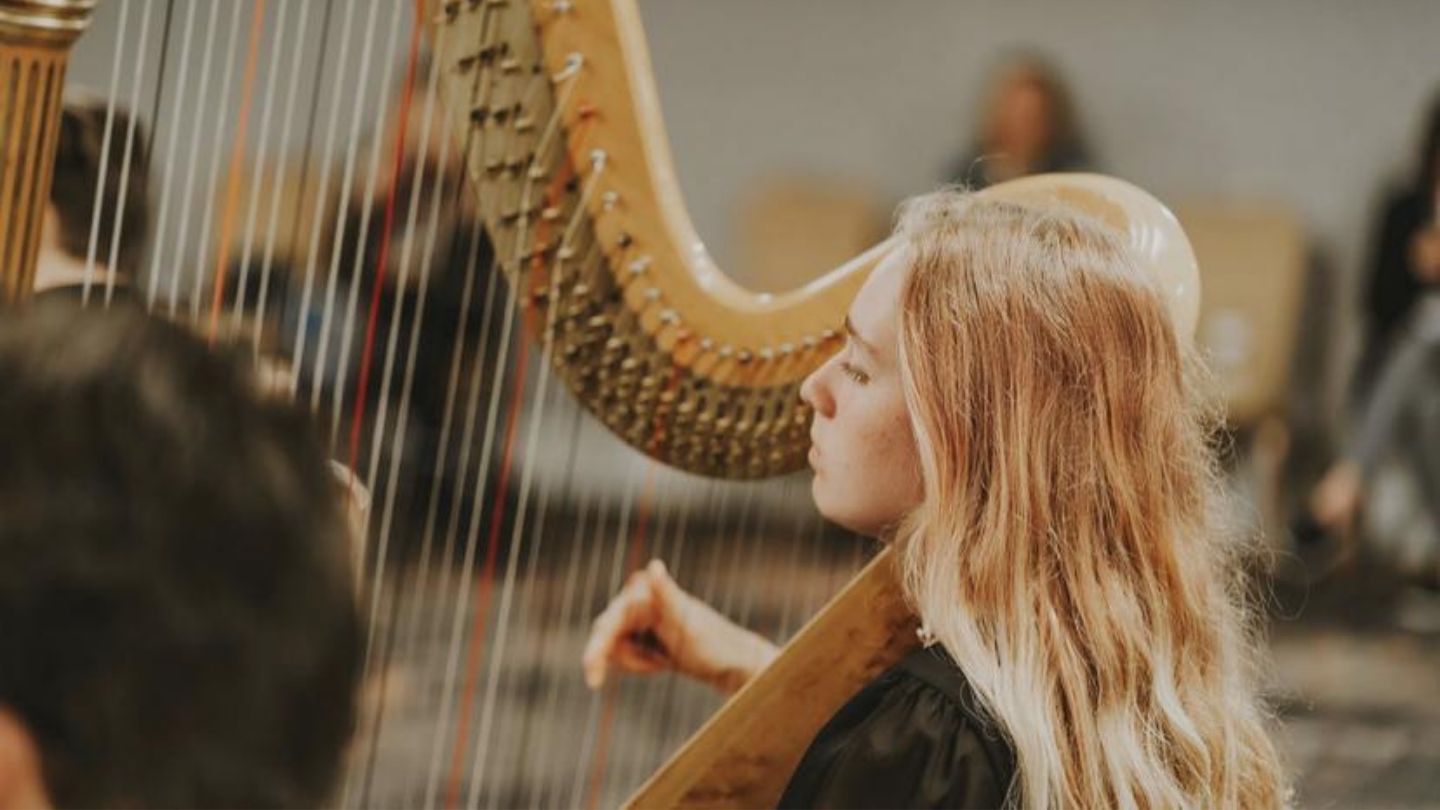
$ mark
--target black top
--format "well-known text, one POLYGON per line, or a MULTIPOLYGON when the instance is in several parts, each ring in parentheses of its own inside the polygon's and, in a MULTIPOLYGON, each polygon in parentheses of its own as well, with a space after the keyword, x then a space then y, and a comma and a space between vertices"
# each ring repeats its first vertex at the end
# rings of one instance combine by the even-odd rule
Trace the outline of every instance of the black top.
POLYGON ((779 807, 915 808, 998 807, 1003 803, 1014 773, 1013 753, 1007 741, 981 710, 977 698, 958 668, 939 645, 914 651, 851 698, 820 731, 801 760, 780 801, 779 807))

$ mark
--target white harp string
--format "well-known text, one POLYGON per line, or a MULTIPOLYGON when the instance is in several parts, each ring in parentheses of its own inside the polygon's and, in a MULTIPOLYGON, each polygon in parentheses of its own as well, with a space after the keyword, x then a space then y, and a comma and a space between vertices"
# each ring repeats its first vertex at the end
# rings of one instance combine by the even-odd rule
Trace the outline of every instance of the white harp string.
POLYGON ((119 29, 112 66, 96 187, 93 205, 91 226, 87 249, 82 290, 82 305, 88 305, 94 280, 98 244, 104 204, 104 191, 107 185, 111 142, 114 122, 115 104, 122 60, 127 40, 126 33, 130 0, 121 0, 118 25, 119 29))
MULTIPOLYGON (((181 128, 175 124, 184 119, 182 113, 187 82, 190 72, 188 68, 193 37, 196 3, 187 3, 180 52, 178 60, 181 67, 177 72, 177 84, 171 117, 174 123, 170 125, 165 160, 157 161, 151 156, 152 165, 169 167, 174 165, 181 128)), ((165 241, 164 236, 173 195, 171 191, 172 179, 167 172, 159 178, 161 187, 158 217, 156 223, 148 273, 148 291, 146 297, 146 309, 153 311, 156 306, 161 279, 165 275, 163 262, 165 241)), ((158 128, 161 123, 157 120, 151 125, 158 128)), ((172 273, 178 273, 179 261, 172 273)))
MULTIPOLYGON (((201 135, 205 127, 193 126, 186 161, 185 178, 180 220, 177 228, 174 255, 174 266, 170 278, 169 301, 169 314, 172 319, 178 316, 180 284, 186 260, 186 247, 190 233, 189 220, 195 208, 193 201, 195 178, 201 144, 201 135)), ((208 116, 204 106, 208 97, 210 72, 214 54, 214 41, 217 29, 217 21, 221 6, 217 2, 209 5, 210 13, 207 24, 204 44, 202 48, 203 59, 196 91, 195 115, 198 120, 204 120, 208 116)), ((203 262, 196 272, 203 273, 203 262)))

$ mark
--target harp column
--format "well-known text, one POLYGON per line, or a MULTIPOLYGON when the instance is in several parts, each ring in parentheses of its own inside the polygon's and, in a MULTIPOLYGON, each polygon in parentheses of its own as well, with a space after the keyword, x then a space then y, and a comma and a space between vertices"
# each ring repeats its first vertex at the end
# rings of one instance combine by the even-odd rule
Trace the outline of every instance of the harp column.
POLYGON ((70 47, 88 25, 97 0, 0 0, 0 302, 26 299, 33 283, 42 218, 49 195, 60 119, 62 93, 70 47))

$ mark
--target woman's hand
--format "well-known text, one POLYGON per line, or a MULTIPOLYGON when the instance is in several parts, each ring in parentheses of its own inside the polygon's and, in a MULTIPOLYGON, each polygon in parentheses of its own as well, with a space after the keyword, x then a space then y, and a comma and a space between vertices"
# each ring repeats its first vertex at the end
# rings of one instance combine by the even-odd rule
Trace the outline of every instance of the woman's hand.
POLYGON ((1431 227, 1418 232, 1413 238, 1410 245, 1410 255, 1412 271, 1419 280, 1426 283, 1440 282, 1440 228, 1431 227))
POLYGON ((1320 526, 1331 531, 1345 531, 1352 525, 1361 503, 1363 492, 1363 478, 1359 466, 1351 461, 1342 461, 1332 466, 1313 491, 1310 502, 1311 514, 1320 526))
POLYGON ((726 694, 735 691, 775 658, 778 648, 771 642, 735 624, 679 587, 659 560, 652 560, 646 568, 636 572, 594 622, 582 659, 587 683, 593 689, 602 685, 611 666, 623 672, 647 674, 671 669, 710 684, 726 694))

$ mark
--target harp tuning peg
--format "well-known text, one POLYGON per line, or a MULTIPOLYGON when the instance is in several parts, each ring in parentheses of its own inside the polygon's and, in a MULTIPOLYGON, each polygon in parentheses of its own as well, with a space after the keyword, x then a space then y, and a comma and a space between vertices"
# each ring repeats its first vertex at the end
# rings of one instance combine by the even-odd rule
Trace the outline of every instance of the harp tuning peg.
POLYGON ((572 52, 566 57, 563 69, 552 76, 552 82, 559 83, 565 81, 577 74, 584 63, 584 59, 583 55, 577 52, 572 52))

